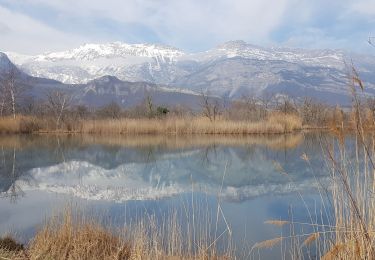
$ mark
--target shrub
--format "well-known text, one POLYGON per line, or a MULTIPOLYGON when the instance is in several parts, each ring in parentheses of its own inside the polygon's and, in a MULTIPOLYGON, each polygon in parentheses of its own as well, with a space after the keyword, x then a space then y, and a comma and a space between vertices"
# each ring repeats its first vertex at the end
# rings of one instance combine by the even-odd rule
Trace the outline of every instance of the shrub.
POLYGON ((168 108, 159 106, 158 108, 157 106, 157 115, 160 116, 164 116, 168 114, 169 113, 169 109, 168 108))
POLYGON ((15 241, 12 237, 8 236, 1 238, 0 239, 0 249, 3 250, 7 251, 18 252, 24 250, 24 246, 21 244, 15 241))

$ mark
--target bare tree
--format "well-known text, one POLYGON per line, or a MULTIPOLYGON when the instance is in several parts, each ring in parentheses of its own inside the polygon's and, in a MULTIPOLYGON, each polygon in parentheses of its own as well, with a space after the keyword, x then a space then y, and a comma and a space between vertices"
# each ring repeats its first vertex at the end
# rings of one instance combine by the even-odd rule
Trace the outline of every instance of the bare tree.
POLYGON ((122 109, 120 105, 113 101, 107 105, 104 106, 97 111, 97 114, 102 117, 107 118, 118 119, 121 117, 122 109))
POLYGON ((152 99, 153 98, 149 95, 148 94, 145 100, 145 103, 148 116, 148 117, 152 117, 154 113, 153 109, 154 111, 154 108, 152 99))
POLYGON ((274 93, 268 92, 264 92, 259 98, 260 101, 262 105, 266 110, 270 109, 272 104, 275 103, 276 103, 276 98, 274 93))
POLYGON ((24 98, 22 107, 22 111, 26 113, 27 114, 34 114, 36 107, 36 103, 33 96, 28 96, 24 98))
POLYGON ((81 119, 86 118, 90 115, 90 111, 88 107, 84 105, 79 105, 75 106, 75 107, 73 111, 74 114, 76 119, 81 119))
POLYGON ((203 110, 203 115, 208 118, 211 122, 216 120, 216 119, 220 112, 220 105, 219 101, 215 98, 210 97, 206 94, 203 92, 201 93, 202 97, 201 106, 203 110))
POLYGON ((1 93, 0 102, 0 112, 1 116, 3 116, 5 109, 8 108, 11 112, 14 119, 16 116, 16 112, 17 104, 20 98, 23 91, 23 90, 22 86, 18 83, 17 84, 17 79, 19 75, 19 73, 16 68, 11 68, 5 75, 2 81, 0 89, 1 93))
POLYGON ((6 81, 4 78, 2 81, 1 79, 0 86, 0 116, 3 117, 5 111, 5 107, 6 95, 7 97, 6 92, 6 81))
POLYGON ((71 96, 68 94, 64 92, 60 91, 51 91, 47 96, 48 101, 47 105, 49 109, 53 114, 55 118, 56 128, 57 129, 58 129, 65 113, 69 108, 71 100, 71 96))
POLYGON ((323 103, 317 101, 312 98, 308 97, 305 97, 301 104, 298 107, 300 116, 301 116, 304 124, 310 125, 321 126, 326 124, 328 120, 329 107, 323 103))
POLYGON ((289 114, 298 113, 298 109, 297 108, 298 106, 295 100, 291 97, 286 95, 282 95, 278 100, 276 109, 281 112, 285 114, 289 114))
POLYGON ((233 120, 237 119, 256 120, 260 119, 261 110, 261 106, 254 96, 251 94, 247 94, 249 95, 242 95, 241 99, 236 100, 232 102, 229 112, 229 118, 233 120))
POLYGON ((268 101, 264 96, 263 99, 258 99, 254 96, 256 95, 249 94, 251 95, 244 96, 243 95, 242 100, 244 103, 247 115, 247 118, 253 120, 259 120, 265 118, 267 115, 267 109, 270 101, 268 101))
POLYGON ((268 113, 269 110, 276 106, 277 102, 277 99, 274 93, 270 92, 263 92, 259 98, 260 103, 262 107, 261 118, 263 118, 267 117, 268 113))

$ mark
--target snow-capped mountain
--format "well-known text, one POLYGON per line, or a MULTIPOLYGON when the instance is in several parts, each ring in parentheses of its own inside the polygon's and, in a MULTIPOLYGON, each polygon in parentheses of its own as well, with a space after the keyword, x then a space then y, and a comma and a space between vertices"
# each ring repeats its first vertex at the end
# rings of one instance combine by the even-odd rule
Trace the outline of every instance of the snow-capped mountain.
POLYGON ((175 88, 164 85, 155 84, 150 82, 135 82, 123 81, 113 76, 105 76, 89 81, 85 84, 65 84, 55 80, 31 76, 21 71, 8 59, 7 55, 0 53, 0 84, 2 77, 7 76, 7 72, 12 68, 15 73, 17 82, 23 86, 23 95, 31 97, 35 99, 45 99, 48 93, 55 90, 66 92, 72 96, 74 104, 80 104, 92 107, 99 107, 114 102, 124 107, 134 107, 144 101, 147 96, 151 97, 155 105, 177 106, 190 107, 198 107, 201 98, 199 93, 187 89, 175 88))
POLYGON ((183 75, 188 75, 196 70, 199 65, 223 59, 240 58, 262 61, 283 61, 300 64, 341 69, 344 68, 345 53, 343 51, 321 50, 310 51, 298 49, 272 48, 268 49, 248 44, 242 41, 232 41, 221 45, 216 48, 202 53, 188 54, 180 50, 168 46, 144 44, 129 44, 117 42, 106 44, 86 44, 71 50, 60 52, 54 52, 33 56, 22 55, 11 52, 7 53, 11 60, 33 76, 52 78, 67 83, 86 83, 90 80, 106 75, 115 76, 122 80, 139 81, 146 81, 156 83, 169 83, 179 76, 178 72, 183 75), (170 76, 163 75, 163 71, 170 72, 170 76))
POLYGON ((286 48, 280 48, 276 47, 270 48, 265 48, 250 44, 243 41, 231 41, 220 45, 213 49, 203 53, 199 53, 194 56, 199 60, 209 60, 221 58, 231 58, 238 57, 263 61, 269 60, 270 61, 283 61, 300 64, 335 68, 342 69, 344 65, 343 61, 345 60, 346 56, 345 52, 338 50, 310 50, 286 48))
POLYGON ((107 44, 86 44, 75 49, 61 52, 54 52, 33 56, 29 56, 12 53, 7 53, 10 58, 26 72, 33 76, 49 78, 71 84, 86 83, 91 80, 107 75, 115 76, 122 80, 129 81, 144 81, 156 83, 164 83, 173 80, 173 65, 179 57, 185 55, 182 51, 168 46, 144 44, 130 44, 115 42, 107 44))
POLYGON ((144 44, 132 44, 134 45, 118 42, 106 44, 86 44, 76 49, 71 50, 62 52, 58 52, 35 56, 37 61, 47 61, 70 60, 92 60, 104 57, 106 58, 121 57, 126 58, 130 56, 142 57, 149 58, 154 58, 158 61, 163 62, 169 62, 173 61, 177 57, 183 55, 183 52, 175 48, 167 46, 160 45, 144 44))
POLYGON ((333 103, 339 102, 343 103, 348 102, 347 74, 349 70, 346 65, 352 61, 359 71, 366 86, 366 95, 373 95, 375 91, 375 58, 370 56, 363 56, 339 50, 312 50, 285 48, 265 48, 248 44, 242 41, 233 41, 225 43, 205 52, 195 53, 187 53, 172 47, 146 44, 128 44, 119 42, 104 44, 87 44, 71 50, 60 52, 54 52, 33 56, 22 55, 14 53, 7 53, 12 61, 27 73, 33 76, 55 79, 68 84, 76 83, 85 84, 94 79, 108 75, 114 76, 123 81, 138 82, 145 82, 165 85, 174 89, 187 89, 197 92, 207 91, 212 95, 229 97, 233 99, 249 94, 261 95, 265 93, 281 93, 297 97, 306 96, 311 96, 333 103))

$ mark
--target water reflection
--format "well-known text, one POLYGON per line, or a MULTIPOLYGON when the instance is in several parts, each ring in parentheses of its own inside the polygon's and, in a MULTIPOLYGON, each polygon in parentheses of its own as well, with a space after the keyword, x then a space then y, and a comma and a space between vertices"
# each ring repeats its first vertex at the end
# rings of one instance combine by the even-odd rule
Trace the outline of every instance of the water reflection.
POLYGON ((313 135, 297 135, 271 136, 250 136, 241 138, 230 136, 217 137, 211 136, 189 136, 185 137, 163 136, 115 137, 101 136, 9 136, 0 138, 1 155, 0 182, 1 196, 17 200, 30 191, 40 191, 67 194, 90 200, 102 200, 120 202, 131 200, 147 200, 168 197, 190 192, 193 184, 195 190, 213 195, 220 194, 225 200, 240 201, 268 194, 284 194, 296 191, 306 191, 314 188, 316 183, 313 178, 325 178, 326 174, 322 171, 313 173, 312 168, 321 164, 318 151, 320 148, 313 135), (306 167, 306 163, 299 157, 307 152, 313 167, 306 167), (288 175, 287 179, 280 171, 280 165, 288 175))
POLYGON ((18 198, 24 196, 24 193, 20 186, 17 183, 17 181, 20 176, 20 172, 17 166, 16 150, 14 147, 12 152, 6 154, 2 148, 1 170, 8 174, 2 179, 0 183, 0 187, 4 190, 1 193, 1 198, 9 198, 12 203, 16 202, 18 198))
MULTIPOLYGON (((88 205, 104 211, 120 226, 135 215, 141 216, 145 212, 155 212, 161 217, 174 208, 181 206, 181 201, 188 205, 193 190, 196 198, 201 198, 214 213, 217 208, 215 203, 219 195, 222 209, 238 240, 243 241, 246 236, 246 244, 249 248, 255 242, 279 235, 279 229, 262 225, 266 219, 288 219, 290 206, 293 203, 294 216, 301 220, 308 220, 306 205, 311 206, 313 212, 319 212, 319 196, 315 193, 318 183, 328 183, 328 177, 322 166, 321 149, 317 134, 301 134, 292 135, 258 136, 237 137, 229 136, 134 136, 130 137, 118 136, 61 135, 57 136, 50 135, 0 136, 0 209, 0 232, 15 231, 19 234, 26 234, 25 242, 33 233, 35 228, 54 210, 59 209, 72 199, 80 205, 88 205), (309 158, 310 166, 301 157, 305 152, 309 158), (303 204, 296 192, 305 196, 303 204)), ((280 251, 275 250, 268 258, 278 256, 280 251)))

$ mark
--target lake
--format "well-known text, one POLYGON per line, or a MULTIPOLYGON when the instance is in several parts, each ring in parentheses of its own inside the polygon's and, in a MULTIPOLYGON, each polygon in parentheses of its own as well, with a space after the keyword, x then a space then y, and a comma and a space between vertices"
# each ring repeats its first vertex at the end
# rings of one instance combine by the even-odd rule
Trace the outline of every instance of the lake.
MULTIPOLYGON (((22 241, 27 241, 48 216, 72 203, 94 211, 110 220, 113 226, 123 226, 133 219, 151 213, 162 219, 172 208, 193 207, 194 203, 199 204, 214 215, 219 201, 223 219, 218 223, 221 229, 229 225, 239 254, 248 250, 257 242, 279 236, 286 229, 265 224, 266 220, 288 220, 293 219, 303 222, 317 221, 321 220, 322 199, 317 187, 328 184, 329 180, 324 161, 321 156, 320 133, 298 133, 300 134, 238 137, 230 136, 126 136, 52 135, 24 135, 0 137, 0 234, 11 232, 22 241), (304 153, 309 159, 309 164, 301 157, 304 153)), ((280 256, 280 248, 265 249, 256 254, 256 258, 268 258, 280 256)), ((248 258, 247 254, 240 258, 248 258)))

